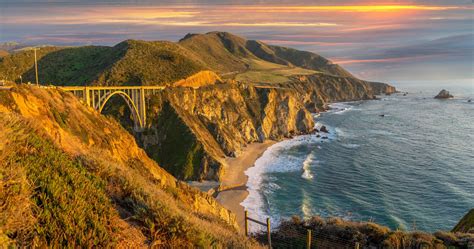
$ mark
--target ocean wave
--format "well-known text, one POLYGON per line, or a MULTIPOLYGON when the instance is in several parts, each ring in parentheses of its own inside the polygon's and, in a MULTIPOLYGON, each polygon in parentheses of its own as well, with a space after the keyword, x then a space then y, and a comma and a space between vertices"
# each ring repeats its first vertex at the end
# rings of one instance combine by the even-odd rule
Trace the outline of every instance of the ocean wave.
POLYGON ((348 104, 348 103, 341 102, 339 103, 334 103, 329 105, 330 109, 328 112, 336 114, 341 114, 349 110, 353 109, 353 106, 348 104))
POLYGON ((386 130, 370 130, 369 132, 373 134, 378 135, 390 136, 395 135, 391 132, 386 130))
POLYGON ((350 149, 355 148, 357 148, 361 146, 358 144, 341 144, 342 146, 350 149))
POLYGON ((303 172, 302 177, 306 179, 311 179, 314 177, 312 173, 310 168, 312 163, 314 162, 315 157, 313 153, 310 153, 306 158, 304 162, 303 163, 303 172))
MULTIPOLYGON (((275 144, 271 146, 265 151, 261 157, 256 160, 255 165, 244 172, 248 177, 247 185, 248 196, 241 204, 252 216, 260 220, 264 220, 270 216, 267 210, 269 203, 265 196, 273 191, 278 191, 279 185, 269 184, 263 186, 264 182, 275 182, 268 178, 267 173, 282 172, 293 172, 302 170, 302 165, 304 170, 306 163, 306 170, 309 170, 309 165, 315 159, 310 155, 303 160, 302 157, 287 155, 281 151, 292 149, 292 147, 305 145, 322 147, 318 145, 322 140, 330 141, 334 139, 335 133, 333 129, 327 126, 330 134, 319 134, 322 136, 328 136, 328 139, 323 139, 313 134, 299 136, 275 144)), ((270 217, 272 224, 278 224, 280 217, 274 215, 270 217)), ((259 231, 258 228, 251 228, 251 231, 259 231)), ((313 177, 310 171, 307 176, 313 177)))

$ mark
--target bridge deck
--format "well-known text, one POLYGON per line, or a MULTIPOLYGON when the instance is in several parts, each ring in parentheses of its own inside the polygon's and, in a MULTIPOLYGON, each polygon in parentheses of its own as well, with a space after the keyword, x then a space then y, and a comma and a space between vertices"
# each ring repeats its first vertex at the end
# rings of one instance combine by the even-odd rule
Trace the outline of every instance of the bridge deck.
POLYGON ((54 86, 61 89, 65 91, 76 91, 83 90, 86 88, 90 90, 137 90, 141 89, 148 90, 161 90, 167 88, 164 86, 54 86))

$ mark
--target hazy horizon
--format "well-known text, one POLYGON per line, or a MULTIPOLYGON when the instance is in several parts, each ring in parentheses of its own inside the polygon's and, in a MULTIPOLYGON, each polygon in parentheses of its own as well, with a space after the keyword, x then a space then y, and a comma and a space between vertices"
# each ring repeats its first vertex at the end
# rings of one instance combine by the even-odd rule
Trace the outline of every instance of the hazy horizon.
POLYGON ((212 31, 226 31, 251 39, 261 40, 269 44, 284 46, 314 52, 326 57, 346 68, 358 77, 369 80, 391 82, 414 80, 440 80, 469 79, 472 84, 474 40, 472 5, 469 1, 385 1, 381 4, 349 0, 325 1, 258 1, 254 4, 248 4, 254 1, 159 1, 80 1, 4 1, 0 2, 0 42, 14 41, 33 45, 46 44, 67 46, 88 45, 114 45, 126 39, 177 41, 188 33, 204 33, 212 31))

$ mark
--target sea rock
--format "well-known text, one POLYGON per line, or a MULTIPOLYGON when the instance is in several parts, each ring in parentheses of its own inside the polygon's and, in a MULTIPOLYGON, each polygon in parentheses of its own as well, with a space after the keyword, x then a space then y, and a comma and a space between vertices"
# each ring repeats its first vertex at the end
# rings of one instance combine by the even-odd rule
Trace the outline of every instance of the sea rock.
POLYGON ((327 126, 322 125, 324 126, 321 126, 320 131, 325 133, 329 133, 329 132, 326 127, 327 126))
POLYGON ((438 99, 444 99, 453 98, 453 95, 450 94, 449 91, 448 91, 444 89, 442 90, 433 98, 438 99))

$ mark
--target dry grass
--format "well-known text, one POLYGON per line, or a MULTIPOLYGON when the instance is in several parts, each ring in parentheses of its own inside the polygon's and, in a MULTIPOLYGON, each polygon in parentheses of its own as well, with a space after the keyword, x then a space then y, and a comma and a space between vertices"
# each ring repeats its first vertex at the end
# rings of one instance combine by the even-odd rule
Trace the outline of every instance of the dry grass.
MULTIPOLYGON (((313 244, 319 248, 354 248, 356 242, 360 244, 361 248, 462 248, 471 248, 474 244, 474 235, 457 233, 439 232, 433 234, 417 231, 410 232, 404 231, 393 231, 386 227, 370 222, 356 222, 348 221, 338 218, 334 218, 324 219, 320 217, 314 217, 308 220, 303 220, 298 217, 294 217, 290 220, 284 221, 276 230, 272 232, 272 243, 275 248, 284 248, 291 244, 293 248, 304 248, 306 245, 306 234, 308 229, 313 231, 313 244)), ((262 242, 266 242, 266 234, 257 234, 257 239, 262 242)))
POLYGON ((253 247, 258 245, 239 234, 232 225, 236 218, 205 194, 176 181, 173 177, 160 168, 136 145, 133 138, 114 121, 103 117, 86 108, 71 96, 54 91, 23 87, 13 89, 7 101, 0 103, 1 152, 0 227, 0 243, 16 246, 75 246, 79 247, 106 246, 134 248, 144 246, 173 247, 221 247, 244 248, 253 247))

